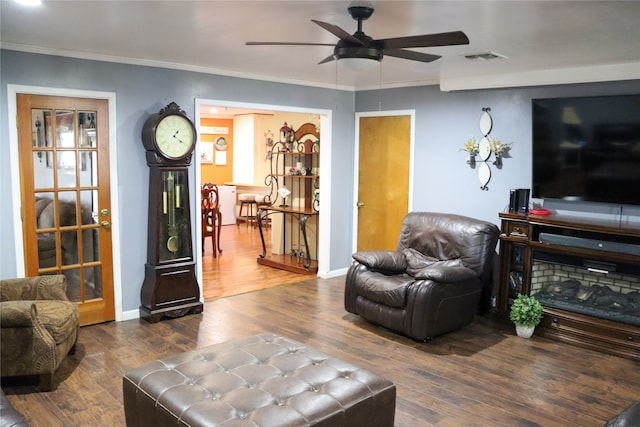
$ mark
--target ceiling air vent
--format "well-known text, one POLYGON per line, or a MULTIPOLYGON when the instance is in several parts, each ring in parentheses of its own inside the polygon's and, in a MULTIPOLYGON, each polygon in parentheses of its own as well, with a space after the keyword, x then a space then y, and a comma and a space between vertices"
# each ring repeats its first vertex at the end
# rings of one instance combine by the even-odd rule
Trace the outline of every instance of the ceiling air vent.
POLYGON ((467 55, 464 57, 471 60, 485 60, 504 59, 508 59, 508 57, 504 55, 494 52, 485 52, 487 53, 483 53, 467 55))

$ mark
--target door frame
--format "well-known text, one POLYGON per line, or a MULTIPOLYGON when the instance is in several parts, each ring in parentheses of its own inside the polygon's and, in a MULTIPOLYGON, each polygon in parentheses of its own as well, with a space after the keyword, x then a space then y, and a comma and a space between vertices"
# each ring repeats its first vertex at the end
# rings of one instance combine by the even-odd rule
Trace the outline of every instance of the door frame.
MULTIPOLYGON (((12 186, 11 188, 13 215, 13 226, 16 255, 16 271, 18 278, 25 275, 24 260, 24 246, 22 228, 20 181, 19 154, 17 122, 17 94, 21 93, 33 95, 40 95, 82 98, 103 99, 108 101, 109 127, 110 197, 111 213, 112 230, 118 230, 120 213, 118 201, 117 151, 116 136, 116 92, 110 92, 23 85, 7 84, 7 100, 9 135, 10 169, 12 186)), ((123 321, 121 268, 120 233, 115 231, 112 236, 113 276, 115 321, 123 321)))
POLYGON ((359 177, 360 119, 366 117, 410 116, 410 137, 409 160, 408 204, 408 212, 413 212, 414 177, 415 132, 415 109, 409 110, 397 110, 364 112, 357 112, 355 115, 354 155, 353 193, 352 226, 353 235, 352 236, 352 253, 356 250, 357 246, 358 232, 358 210, 357 206, 359 193, 359 177))
MULTIPOLYGON (((254 110, 262 110, 282 112, 320 114, 321 143, 320 156, 320 163, 323 172, 320 176, 320 189, 326 189, 320 192, 320 204, 321 208, 318 225, 318 271, 317 276, 321 278, 328 278, 332 277, 329 267, 330 253, 330 239, 326 237, 331 235, 331 223, 330 219, 331 205, 331 179, 332 115, 332 110, 317 108, 308 108, 279 105, 264 104, 245 102, 237 102, 217 99, 195 98, 195 119, 198 141, 201 142, 200 127, 200 110, 202 106, 210 106, 238 108, 254 110)), ((201 166, 199 160, 201 152, 201 144, 198 143, 193 157, 195 165, 195 181, 194 190, 190 191, 193 196, 192 207, 192 212, 199 212, 200 207, 199 203, 200 197, 199 189, 201 177, 201 166)), ((200 215, 195 215, 193 235, 199 237, 201 228, 201 220, 200 215)), ((198 283, 202 284, 202 259, 196 262, 196 272, 198 283)), ((200 238, 195 238, 195 254, 200 254, 202 250, 202 243, 200 238)), ((201 301, 203 292, 203 286, 201 286, 201 301)))

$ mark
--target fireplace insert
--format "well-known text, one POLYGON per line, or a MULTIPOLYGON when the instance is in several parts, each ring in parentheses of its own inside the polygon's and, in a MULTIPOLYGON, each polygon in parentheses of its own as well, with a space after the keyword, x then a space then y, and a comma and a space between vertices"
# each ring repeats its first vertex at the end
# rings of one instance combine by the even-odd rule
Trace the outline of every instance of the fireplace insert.
POLYGON ((563 254, 558 254, 534 250, 532 260, 531 293, 545 306, 634 325, 640 326, 640 266, 622 263, 604 262, 563 254))

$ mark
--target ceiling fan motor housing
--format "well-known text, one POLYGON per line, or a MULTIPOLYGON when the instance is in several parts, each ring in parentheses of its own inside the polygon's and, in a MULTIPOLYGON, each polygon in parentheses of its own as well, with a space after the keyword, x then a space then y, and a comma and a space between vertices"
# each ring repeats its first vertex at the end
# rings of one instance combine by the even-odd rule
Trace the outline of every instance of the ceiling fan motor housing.
POLYGON ((372 60, 381 61, 383 57, 383 50, 373 46, 374 44, 371 38, 363 34, 356 34, 356 37, 362 41, 362 45, 356 45, 340 40, 336 45, 334 49, 334 57, 336 60, 348 58, 368 59, 372 60))
POLYGON ((378 61, 382 61, 383 55, 382 50, 371 47, 355 46, 336 46, 334 50, 334 56, 336 60, 348 58, 369 59, 378 61))

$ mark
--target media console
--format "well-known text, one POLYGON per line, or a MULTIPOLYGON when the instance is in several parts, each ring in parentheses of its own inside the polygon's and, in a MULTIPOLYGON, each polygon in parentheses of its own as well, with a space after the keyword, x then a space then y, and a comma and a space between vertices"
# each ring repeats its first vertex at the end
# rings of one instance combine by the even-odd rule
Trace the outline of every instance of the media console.
POLYGON ((544 217, 510 213, 500 213, 501 222, 499 283, 496 298, 496 312, 507 318, 512 301, 519 293, 535 295, 543 305, 544 311, 543 319, 536 329, 536 334, 561 341, 640 361, 640 224, 556 215, 544 217))

